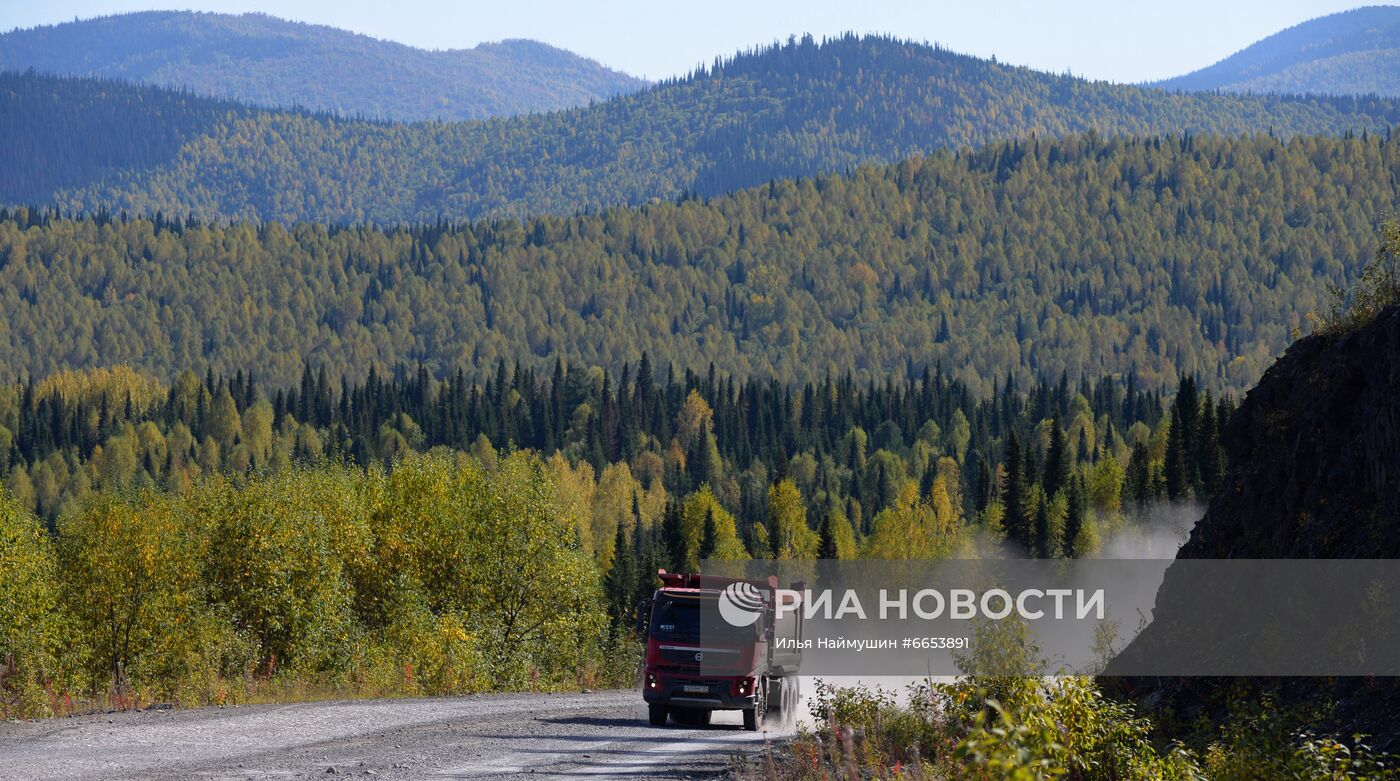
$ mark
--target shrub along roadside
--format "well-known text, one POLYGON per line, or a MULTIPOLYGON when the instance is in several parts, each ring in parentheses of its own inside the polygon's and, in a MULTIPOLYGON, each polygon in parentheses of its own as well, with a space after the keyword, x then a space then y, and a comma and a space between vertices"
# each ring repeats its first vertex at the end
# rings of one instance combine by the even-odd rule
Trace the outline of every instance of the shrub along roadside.
POLYGON ((471 458, 435 453, 409 456, 391 472, 328 466, 239 479, 212 477, 178 496, 149 491, 96 495, 59 519, 53 534, 6 496, 0 503, 0 716, 43 716, 87 706, 130 707, 161 700, 190 705, 276 697, 445 694, 507 688, 547 689, 607 683, 599 677, 631 674, 607 663, 607 621, 597 570, 558 503, 549 473, 535 456, 518 452, 488 470, 471 458))
POLYGON ((60 596, 56 557, 52 544, 40 523, 0 489, 0 714, 44 713, 51 710, 54 690, 66 690, 74 666, 83 660, 70 646, 65 654, 66 637, 71 629, 60 596))
POLYGON ((1244 718, 1221 725, 1205 746, 1157 745, 1151 741, 1151 721, 1136 716, 1131 706, 1103 697, 1091 677, 1063 676, 1050 678, 1029 677, 963 678, 953 683, 925 683, 910 687, 906 703, 897 703, 894 693, 877 688, 838 688, 819 682, 810 704, 816 729, 800 732, 781 761, 770 754, 759 766, 740 768, 740 779, 776 781, 804 781, 820 779, 976 779, 1014 781, 1069 779, 1077 781, 1175 781, 1179 780, 1250 781, 1257 779, 1341 779, 1379 781, 1400 778, 1394 758, 1372 752, 1358 735, 1350 744, 1281 727, 1289 722, 1264 703, 1244 718))

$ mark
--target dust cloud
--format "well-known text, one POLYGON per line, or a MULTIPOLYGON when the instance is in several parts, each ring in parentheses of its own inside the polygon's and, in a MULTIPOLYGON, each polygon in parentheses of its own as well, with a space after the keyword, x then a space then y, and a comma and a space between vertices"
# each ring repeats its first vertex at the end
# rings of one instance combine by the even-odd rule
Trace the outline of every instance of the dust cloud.
POLYGON ((1174 559, 1180 547, 1188 538, 1191 530, 1204 513, 1206 507, 1198 501, 1155 505, 1127 521, 1119 528, 1107 535, 1098 557, 1104 559, 1174 559))

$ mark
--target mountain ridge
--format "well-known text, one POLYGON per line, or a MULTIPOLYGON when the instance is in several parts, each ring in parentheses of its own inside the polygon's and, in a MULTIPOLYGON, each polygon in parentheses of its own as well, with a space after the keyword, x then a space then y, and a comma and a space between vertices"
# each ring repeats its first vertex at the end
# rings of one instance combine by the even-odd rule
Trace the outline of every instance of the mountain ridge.
POLYGON ((374 123, 288 112, 239 110, 226 119, 184 123, 179 106, 155 119, 117 86, 78 87, 60 78, 0 73, 0 160, 14 172, 0 187, 0 202, 56 204, 66 209, 195 215, 204 219, 302 220, 380 224, 570 213, 693 195, 708 197, 774 180, 845 170, 867 162, 886 163, 944 148, 971 148, 1011 138, 1050 138, 1085 132, 1118 135, 1199 133, 1296 135, 1386 131, 1400 119, 1400 101, 1366 98, 1189 95, 1046 74, 887 37, 850 35, 817 43, 811 36, 739 55, 639 92, 569 111, 458 123, 374 123), (110 123, 125 112, 144 112, 138 120, 181 127, 179 147, 144 155, 115 147, 144 141, 75 133, 53 135, 48 124, 110 123), (110 165, 105 160, 161 158, 136 165, 110 165), (37 158, 60 160, 65 165, 33 170, 37 158), (47 117, 56 105, 68 119, 47 117), (91 98, 69 99, 83 88, 91 98), (31 151, 6 157, 6 149, 31 151))
POLYGON ((1272 34, 1211 65, 1177 77, 1149 83, 1144 86, 1191 91, 1217 90, 1248 93, 1339 94, 1400 96, 1400 6, 1366 6, 1309 20, 1272 34))
POLYGON ((535 40, 511 39, 461 49, 427 50, 325 25, 296 22, 261 13, 239 14, 173 11, 146 11, 15 30, 0 34, 0 68, 22 71, 30 68, 53 75, 116 78, 140 84, 188 89, 195 93, 270 108, 293 108, 403 121, 479 119, 576 107, 642 88, 647 83, 589 59, 535 40))

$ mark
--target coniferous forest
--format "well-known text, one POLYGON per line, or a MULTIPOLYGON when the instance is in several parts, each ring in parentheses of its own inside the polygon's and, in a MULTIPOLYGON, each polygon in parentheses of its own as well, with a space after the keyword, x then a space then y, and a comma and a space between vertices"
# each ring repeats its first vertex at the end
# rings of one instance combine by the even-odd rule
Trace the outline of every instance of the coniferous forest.
MULTIPOLYGON (((1081 512, 1091 499, 1099 512, 1210 495, 1223 468, 1218 435, 1234 404, 1228 397, 1217 400, 1185 377, 1171 395, 1139 387, 1136 378, 1046 382, 1021 390, 1011 381, 982 398, 934 368, 906 381, 862 384, 845 375, 794 388, 782 384, 670 369, 659 374, 647 356, 614 378, 602 370, 556 367, 547 376, 502 363, 484 383, 468 382, 462 373, 438 382, 421 367, 355 382, 307 367, 299 384, 269 392, 250 374, 220 377, 182 372, 170 387, 124 369, 66 373, 9 387, 0 397, 0 462, 10 493, 28 509, 52 519, 96 490, 142 486, 182 492, 206 474, 250 475, 324 463, 389 468, 405 454, 444 448, 493 462, 499 453, 529 450, 591 477, 624 471, 622 507, 628 492, 680 497, 705 488, 740 521, 737 529, 748 548, 767 511, 769 485, 790 478, 813 515, 841 512, 861 538, 871 532, 874 517, 898 504, 907 485, 922 502, 941 479, 959 515, 977 516, 1012 496, 1006 528, 1025 549, 1071 554, 1073 543, 1045 539, 1028 524, 1040 500, 1025 504, 1014 484, 1039 487, 1047 500, 1078 489, 1081 512)), ((607 546, 620 519, 599 517, 585 540, 590 548, 607 546)))
POLYGON ((862 380, 908 377, 910 367, 941 364, 982 396, 1010 373, 1024 387, 1043 377, 1137 373, 1144 387, 1169 388, 1183 372, 1216 389, 1243 392, 1327 299, 1327 285, 1345 285, 1376 251, 1378 219, 1394 207, 1400 143, 1381 135, 1225 138, 1184 136, 1125 139, 1085 135, 1056 140, 1026 139, 801 180, 786 180, 710 199, 694 198, 578 216, 431 224, 390 229, 276 223, 206 224, 162 215, 59 217, 45 210, 10 209, 0 215, 0 362, 11 378, 123 363, 166 379, 179 370, 250 371, 279 386, 295 381, 305 361, 350 376, 421 362, 439 379, 459 369, 479 381, 502 359, 546 371, 554 358, 616 371, 646 352, 656 361, 796 384, 850 371, 862 380))

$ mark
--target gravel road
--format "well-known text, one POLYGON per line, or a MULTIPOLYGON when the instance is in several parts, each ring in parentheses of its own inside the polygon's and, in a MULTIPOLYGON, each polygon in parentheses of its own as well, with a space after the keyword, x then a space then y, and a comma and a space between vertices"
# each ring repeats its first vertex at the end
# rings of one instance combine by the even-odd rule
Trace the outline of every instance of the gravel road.
POLYGON ((649 727, 638 691, 611 691, 564 695, 488 695, 460 698, 329 702, 133 712, 0 724, 0 779, 212 779, 368 777, 391 779, 579 778, 712 778, 724 775, 733 755, 760 752, 778 733, 745 733, 737 712, 720 712, 709 728, 649 727))

